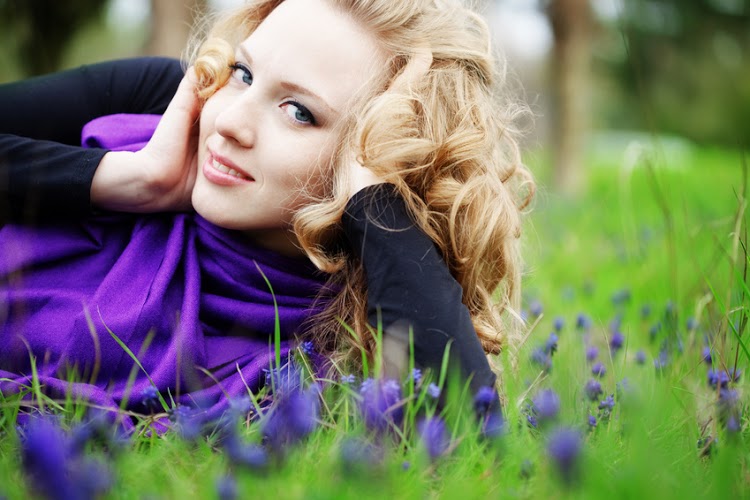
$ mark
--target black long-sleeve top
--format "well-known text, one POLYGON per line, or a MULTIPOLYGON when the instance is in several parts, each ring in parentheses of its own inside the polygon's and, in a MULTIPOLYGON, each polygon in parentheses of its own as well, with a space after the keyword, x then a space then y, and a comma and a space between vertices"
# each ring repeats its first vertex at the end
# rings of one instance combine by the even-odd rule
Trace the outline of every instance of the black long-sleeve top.
MULTIPOLYGON (((82 215, 90 212, 90 189, 95 170, 107 150, 80 148, 80 133, 84 124, 96 117, 116 113, 164 113, 183 75, 179 61, 165 58, 138 58, 96 64, 20 82, 0 85, 0 204, 0 220, 82 215)), ((452 276, 434 244, 410 219, 403 200, 391 188, 380 186, 361 190, 348 203, 342 225, 354 257, 361 259, 367 279, 369 323, 386 331, 393 325, 409 325, 413 331, 415 363, 420 367, 439 370, 445 348, 449 343, 452 363, 457 363, 464 376, 471 377, 470 386, 474 393, 483 385, 493 386, 495 380, 462 299, 462 289, 452 276)))

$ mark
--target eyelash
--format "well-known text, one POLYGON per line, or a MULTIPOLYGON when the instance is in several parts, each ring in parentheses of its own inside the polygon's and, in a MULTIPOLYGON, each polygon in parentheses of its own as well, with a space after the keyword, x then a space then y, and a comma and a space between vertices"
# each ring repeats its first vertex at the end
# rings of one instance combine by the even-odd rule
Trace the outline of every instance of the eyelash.
MULTIPOLYGON (((289 100, 282 103, 282 106, 292 105, 298 109, 298 111, 309 116, 309 121, 307 122, 290 117, 295 123, 309 125, 316 125, 316 120, 313 114, 305 106, 294 100, 289 100)), ((235 62, 228 67, 235 72, 240 71, 243 73, 241 81, 247 85, 251 85, 253 81, 253 75, 249 68, 244 65, 245 64, 235 62), (245 76, 249 76, 250 82, 245 81, 245 76)))

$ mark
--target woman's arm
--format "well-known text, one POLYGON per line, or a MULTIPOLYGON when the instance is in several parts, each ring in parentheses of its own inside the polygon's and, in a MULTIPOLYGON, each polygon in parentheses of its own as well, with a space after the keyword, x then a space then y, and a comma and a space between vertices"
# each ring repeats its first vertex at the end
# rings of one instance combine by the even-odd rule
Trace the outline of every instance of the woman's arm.
POLYGON ((380 184, 362 189, 350 199, 342 223, 354 256, 360 259, 365 269, 367 284, 368 320, 374 327, 380 323, 385 332, 393 325, 407 323, 413 330, 415 364, 439 372, 445 350, 449 345, 451 362, 458 365, 463 376, 471 378, 470 388, 475 395, 481 386, 494 387, 495 378, 474 329, 469 312, 462 302, 462 289, 450 273, 438 250, 428 236, 416 227, 409 216, 404 201, 390 184, 380 184))
POLYGON ((165 58, 138 58, 97 64, 0 86, 0 198, 5 206, 0 206, 0 219, 34 216, 66 215, 87 212, 90 208, 90 194, 92 179, 107 151, 79 147, 81 130, 84 124, 96 117, 116 113, 164 113, 183 76, 179 61, 165 58))

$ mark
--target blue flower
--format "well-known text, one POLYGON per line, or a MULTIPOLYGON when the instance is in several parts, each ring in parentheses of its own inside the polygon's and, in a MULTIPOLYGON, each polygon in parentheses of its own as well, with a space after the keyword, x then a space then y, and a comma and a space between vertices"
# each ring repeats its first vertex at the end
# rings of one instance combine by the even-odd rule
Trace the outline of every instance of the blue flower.
POLYGON ((173 423, 177 431, 182 438, 188 441, 193 441, 199 437, 202 431, 204 422, 203 417, 200 411, 191 407, 182 405, 178 405, 168 411, 170 421, 173 423))
POLYGON ((587 397, 592 401, 596 401, 603 392, 601 385, 596 379, 591 379, 585 384, 584 391, 587 397))
POLYGON ((710 369, 709 368, 707 376, 707 380, 710 387, 715 388, 718 386, 725 389, 730 381, 730 375, 725 371, 721 370, 717 371, 710 369))
POLYGON ((576 320, 576 329, 584 331, 589 331, 592 324, 591 319, 587 315, 583 313, 578 313, 576 320))
POLYGON ((564 320, 562 317, 558 316, 554 318, 553 325, 554 330, 559 333, 563 328, 564 326, 564 320))
POLYGON ((497 410, 495 411, 490 411, 481 418, 481 434, 484 439, 494 439, 503 435, 506 429, 504 416, 501 411, 497 410))
POLYGON ((658 355, 653 362, 655 367, 657 371, 660 371, 667 367, 669 363, 669 357, 667 352, 665 349, 661 349, 658 355))
POLYGON ((347 438, 341 443, 340 450, 340 458, 342 467, 345 471, 350 473, 362 471, 363 472, 372 467, 381 463, 384 455, 382 448, 360 438, 347 438))
POLYGON ((483 415, 487 413, 493 405, 499 398, 494 388, 487 386, 481 386, 474 397, 474 406, 477 413, 483 415))
POLYGON ((362 397, 360 406, 367 428, 379 434, 394 426, 400 426, 403 416, 403 408, 401 404, 401 391, 399 383, 392 379, 381 380, 367 379, 362 384, 360 391, 362 397))
POLYGON ((610 338, 609 345, 611 350, 613 354, 620 350, 624 344, 624 335, 619 331, 615 331, 610 338))
POLYGON ((78 494, 75 498, 99 498, 111 489, 114 482, 112 473, 107 464, 99 460, 88 458, 80 458, 70 463, 69 468, 69 475, 71 483, 74 484, 78 494))
POLYGON ((68 461, 71 457, 70 445, 67 437, 56 421, 49 417, 32 417, 24 429, 21 443, 22 465, 29 478, 29 484, 45 497, 50 498, 75 498, 75 488, 67 473, 68 461))
POLYGON ((592 367, 591 373, 595 376, 601 378, 605 376, 606 372, 606 368, 604 364, 600 362, 596 362, 592 367))
POLYGON ((418 385, 422 378, 422 373, 420 369, 418 368, 413 368, 411 375, 411 377, 413 380, 415 385, 418 385))
POLYGON ((551 357, 557 350, 558 344, 558 336, 553 331, 549 336, 545 344, 544 351, 547 355, 548 353, 551 357))
POLYGON ((582 441, 579 432, 573 429, 567 428, 560 428, 550 434, 547 445, 547 453, 557 468, 564 482, 569 484, 575 480, 578 462, 582 446, 582 441))
POLYGON ((531 428, 537 428, 538 426, 538 421, 535 415, 529 412, 526 416, 527 422, 531 428))
POLYGON ((301 373, 296 364, 290 360, 285 364, 277 368, 267 369, 263 369, 265 376, 265 385, 273 390, 276 394, 291 392, 301 387, 301 373))
POLYGON ((223 443, 226 455, 230 462, 237 466, 243 467, 252 470, 264 470, 268 465, 268 454, 265 448, 256 444, 245 443, 241 439, 235 432, 223 443))
POLYGON ((641 307, 640 314, 641 318, 643 319, 647 319, 651 314, 651 306, 647 304, 645 304, 641 307))
POLYGON ((542 422, 554 420, 558 415, 561 405, 559 396, 551 389, 545 389, 538 392, 532 401, 533 405, 532 410, 535 416, 542 422))
POLYGON ((543 370, 548 371, 551 369, 552 363, 550 355, 542 348, 537 348, 532 351, 531 358, 532 363, 541 366, 543 370))
POLYGON ((537 317, 541 316, 543 309, 541 302, 537 300, 532 300, 529 306, 529 312, 530 312, 532 316, 537 317))
POLYGON ((615 404, 614 397, 613 395, 609 395, 603 400, 599 403, 598 408, 601 410, 611 411, 614 408, 615 404))
POLYGON ((625 304, 629 302, 631 297, 631 293, 629 289, 623 289, 618 291, 613 294, 611 299, 614 305, 621 305, 625 304))
POLYGON ((238 490, 236 481, 233 476, 229 475, 225 475, 216 480, 216 489, 219 500, 233 500, 237 498, 238 494, 238 490))
POLYGON ((595 360, 597 358, 599 350, 596 346, 590 345, 586 347, 586 357, 587 361, 591 362, 595 360))
POLYGON ((702 350, 701 358, 703 362, 704 362, 708 365, 711 366, 712 362, 712 355, 711 348, 708 346, 704 346, 702 350))
POLYGON ((148 385, 141 391, 141 402, 148 412, 152 413, 158 410, 160 406, 159 395, 159 391, 152 385, 148 385))
POLYGON ((266 442, 274 452, 284 452, 286 448, 299 442, 313 431, 317 427, 319 410, 319 388, 314 385, 304 390, 298 388, 290 392, 280 394, 274 401, 274 405, 263 421, 262 430, 266 442))
POLYGON ((444 421, 438 417, 429 417, 418 422, 417 427, 418 434, 431 460, 435 460, 447 450, 449 445, 449 439, 444 421))
POLYGON ((646 359, 646 355, 644 351, 642 350, 638 350, 635 355, 635 360, 637 364, 641 365, 645 364, 646 359))
POLYGON ((356 378, 354 374, 350 374, 348 375, 341 375, 340 380, 341 383, 346 385, 350 385, 356 382, 356 378))
POLYGON ((306 356, 310 356, 315 353, 314 343, 311 341, 306 341, 301 343, 300 348, 300 349, 306 356))
POLYGON ((649 332, 649 337, 651 341, 653 341, 661 330, 662 324, 661 326, 661 322, 657 322, 650 327, 649 332))
POLYGON ((441 391, 440 387, 434 383, 430 383, 427 388, 427 393, 431 398, 436 399, 440 397, 441 391))
POLYGON ((593 415, 589 415, 588 418, 588 424, 590 428, 595 428, 597 425, 597 420, 595 416, 593 415))

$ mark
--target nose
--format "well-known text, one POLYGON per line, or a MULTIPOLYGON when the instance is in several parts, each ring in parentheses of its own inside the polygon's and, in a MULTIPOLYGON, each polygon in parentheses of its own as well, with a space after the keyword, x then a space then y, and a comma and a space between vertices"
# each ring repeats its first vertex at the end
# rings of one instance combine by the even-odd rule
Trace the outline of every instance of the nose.
POLYGON ((224 104, 223 108, 216 114, 215 125, 216 131, 222 136, 228 139, 236 142, 243 147, 252 147, 255 141, 254 118, 255 113, 253 111, 254 105, 251 93, 247 92, 224 104))

